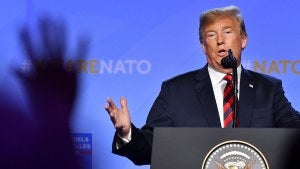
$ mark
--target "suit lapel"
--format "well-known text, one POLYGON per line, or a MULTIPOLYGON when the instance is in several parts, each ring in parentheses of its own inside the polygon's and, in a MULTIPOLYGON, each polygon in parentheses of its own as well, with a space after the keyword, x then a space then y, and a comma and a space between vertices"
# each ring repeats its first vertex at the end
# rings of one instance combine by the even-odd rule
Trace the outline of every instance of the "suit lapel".
POLYGON ((197 94, 198 99, 202 108, 208 123, 210 127, 221 127, 219 115, 216 102, 214 95, 212 86, 211 81, 209 76, 208 71, 207 65, 200 69, 199 71, 195 77, 195 78, 198 82, 195 86, 195 90, 197 94))
POLYGON ((255 97, 256 97, 255 93, 256 87, 254 81, 251 77, 250 73, 247 70, 243 69, 242 69, 240 85, 240 92, 239 107, 239 111, 240 127, 250 127, 252 119, 254 106, 255 102, 255 97))

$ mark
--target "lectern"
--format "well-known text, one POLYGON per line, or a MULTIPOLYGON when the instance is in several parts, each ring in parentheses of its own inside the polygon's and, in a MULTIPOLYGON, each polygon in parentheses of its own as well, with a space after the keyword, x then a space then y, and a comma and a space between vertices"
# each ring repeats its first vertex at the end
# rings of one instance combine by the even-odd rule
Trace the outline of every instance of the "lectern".
POLYGON ((215 128, 155 128, 154 130, 153 145, 151 163, 151 169, 283 169, 300 168, 299 148, 300 146, 300 129, 254 128, 233 128, 229 129, 215 128), (299 167, 295 166, 299 161, 299 167))

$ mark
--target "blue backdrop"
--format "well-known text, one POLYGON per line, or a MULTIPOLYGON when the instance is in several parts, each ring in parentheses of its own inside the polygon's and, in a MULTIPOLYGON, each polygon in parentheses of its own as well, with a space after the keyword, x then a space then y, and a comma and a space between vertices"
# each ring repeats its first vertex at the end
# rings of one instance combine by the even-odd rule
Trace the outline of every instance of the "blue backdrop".
POLYGON ((241 1, 235 0, 203 1, 181 0, 154 0, 150 1, 132 0, 123 1, 115 0, 91 0, 87 1, 79 0, 48 1, 34 0, 3 0, 0 7, 0 53, 1 57, 0 68, 0 77, 2 81, 10 80, 14 86, 12 90, 22 93, 19 83, 15 81, 10 71, 11 67, 18 67, 25 70, 26 61, 17 36, 17 32, 22 24, 34 25, 38 17, 46 13, 55 18, 65 21, 68 31, 68 39, 70 50, 75 47, 75 40, 81 35, 88 36, 91 41, 90 49, 84 60, 85 66, 80 72, 81 85, 72 120, 72 127, 74 133, 92 133, 92 164, 94 169, 106 168, 117 169, 149 168, 149 166, 135 166, 125 158, 111 154, 111 145, 114 129, 104 108, 106 98, 111 96, 117 103, 122 95, 127 98, 132 120, 136 126, 141 127, 144 123, 149 110, 160 89, 161 82, 178 74, 202 67, 207 62, 202 51, 198 38, 198 22, 200 13, 207 9, 232 5, 240 6, 245 22, 249 38, 248 45, 244 51, 242 58, 244 67, 275 76, 283 80, 283 84, 287 96, 297 110, 300 110, 298 87, 300 83, 300 48, 299 43, 300 35, 299 31, 300 1, 268 0, 255 1, 249 0, 241 1))

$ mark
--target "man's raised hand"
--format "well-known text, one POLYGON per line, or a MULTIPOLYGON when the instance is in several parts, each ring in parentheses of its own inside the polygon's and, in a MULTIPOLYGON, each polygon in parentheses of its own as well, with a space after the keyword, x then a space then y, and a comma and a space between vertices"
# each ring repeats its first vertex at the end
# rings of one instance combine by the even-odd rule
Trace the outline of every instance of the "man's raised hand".
POLYGON ((113 99, 107 98, 107 103, 105 106, 106 111, 107 111, 114 126, 116 130, 120 137, 128 139, 131 128, 131 122, 130 115, 128 110, 127 103, 126 99, 123 97, 121 97, 120 101, 121 107, 120 109, 118 108, 112 100, 113 99))

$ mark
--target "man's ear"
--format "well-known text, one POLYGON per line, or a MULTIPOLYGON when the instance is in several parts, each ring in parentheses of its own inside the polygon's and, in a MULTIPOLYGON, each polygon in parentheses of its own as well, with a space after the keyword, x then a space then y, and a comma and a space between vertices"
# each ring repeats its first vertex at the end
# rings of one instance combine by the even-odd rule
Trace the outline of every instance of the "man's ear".
POLYGON ((204 54, 206 54, 206 48, 204 44, 202 43, 201 42, 201 46, 204 54))
POLYGON ((242 43, 241 41, 242 45, 242 49, 244 49, 247 45, 248 40, 247 36, 243 36, 245 37, 242 37, 242 43))

